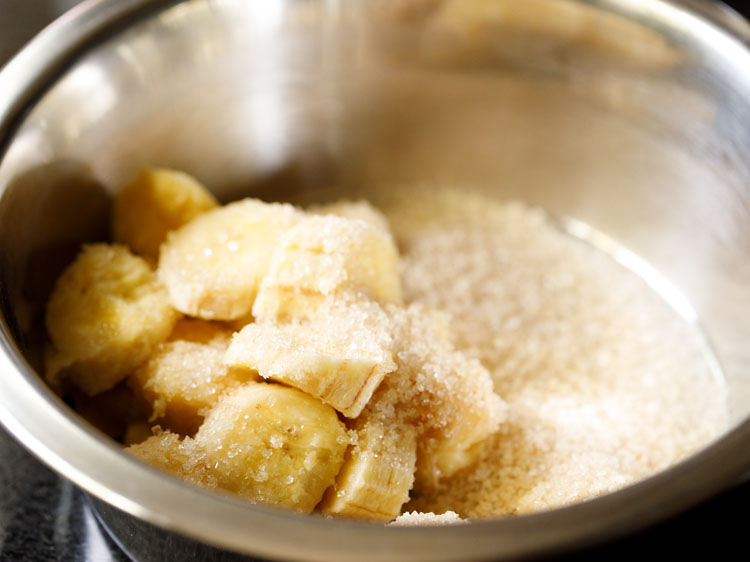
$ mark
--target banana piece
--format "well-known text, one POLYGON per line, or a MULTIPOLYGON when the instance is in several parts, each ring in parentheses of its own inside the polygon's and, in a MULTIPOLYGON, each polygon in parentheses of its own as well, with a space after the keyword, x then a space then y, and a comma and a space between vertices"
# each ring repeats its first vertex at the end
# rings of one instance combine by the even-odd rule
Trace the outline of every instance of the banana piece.
POLYGON ((337 303, 325 303, 312 318, 302 322, 279 323, 263 321, 249 324, 235 334, 224 359, 227 365, 255 370, 263 378, 275 380, 300 389, 332 406, 350 419, 358 416, 385 375, 395 369, 391 351, 392 341, 387 317, 379 305, 370 301, 356 301, 342 306, 337 303))
POLYGON ((414 481, 417 448, 416 431, 411 426, 373 420, 359 421, 356 442, 349 448, 342 468, 333 487, 328 490, 317 510, 324 514, 372 520, 390 521, 399 515, 401 508, 409 499, 409 493, 414 481))
POLYGON ((178 316, 170 304, 165 291, 146 261, 130 253, 129 249, 119 245, 94 244, 85 246, 75 260, 58 279, 47 306, 46 324, 53 348, 47 353, 46 376, 52 386, 59 386, 65 379, 89 395, 96 395, 113 387, 148 358, 157 345, 167 338, 178 316))
POLYGON ((362 413, 363 416, 395 419, 418 429, 418 452, 415 488, 426 489, 435 487, 441 480, 475 463, 486 439, 496 431, 507 416, 507 404, 494 393, 490 374, 480 363, 455 350, 449 338, 448 320, 444 315, 415 303, 407 308, 390 307, 389 314, 392 322, 394 349, 393 356, 398 368, 384 380, 362 413))
MULTIPOLYGON (((513 0, 446 0, 430 22, 436 27, 452 30, 465 40, 486 41, 492 32, 502 30, 507 32, 520 31, 537 40, 541 39, 555 46, 569 42, 575 39, 583 32, 587 22, 588 10, 566 0, 526 0, 520 3, 513 0)), ((510 41, 516 37, 510 36, 505 41, 510 41)))
POLYGON ((113 388, 93 396, 89 396, 85 393, 74 388, 66 389, 66 400, 82 418, 115 440, 122 441, 130 425, 144 421, 147 417, 149 412, 149 405, 138 396, 124 383, 118 383, 113 388))
POLYGON ((469 359, 461 353, 456 352, 443 368, 446 384, 439 385, 441 392, 432 398, 431 408, 448 412, 446 425, 431 434, 424 435, 420 441, 417 471, 420 487, 430 488, 436 486, 439 481, 475 464, 479 459, 483 445, 490 436, 495 433, 507 416, 507 405, 493 390, 489 373, 478 361, 469 359))
POLYGON ((166 286, 173 306, 187 315, 212 320, 235 320, 250 313, 261 280, 268 270, 271 257, 283 234, 299 220, 301 214, 289 204, 267 203, 253 199, 245 199, 204 213, 182 227, 169 233, 160 250, 158 274, 166 286))
POLYGON ((200 214, 217 206, 216 200, 203 186, 190 176, 182 172, 167 169, 151 168, 142 170, 131 182, 122 187, 114 201, 112 224, 112 231, 115 241, 127 244, 133 251, 156 261, 159 254, 159 248, 169 231, 184 225, 200 214))
POLYGON ((301 221, 284 235, 270 261, 268 272, 262 280, 252 312, 257 319, 307 318, 326 300, 345 292, 357 292, 384 302, 400 303, 402 298, 398 265, 398 253, 390 234, 374 227, 364 221, 331 216, 310 216, 301 221))
POLYGON ((289 508, 308 513, 319 503, 326 489, 331 486, 342 465, 350 437, 333 409, 296 389, 265 383, 249 383, 224 396, 209 414, 194 439, 206 452, 208 463, 220 487, 260 503, 289 508))
POLYGON ((153 436, 152 426, 144 421, 138 421, 127 424, 122 439, 122 443, 127 446, 141 443, 153 436))
POLYGON ((681 60, 682 55, 663 34, 639 22, 632 21, 617 14, 605 12, 587 4, 557 0, 447 0, 430 16, 429 25, 434 32, 441 32, 444 54, 460 61, 494 60, 502 56, 512 59, 523 56, 527 61, 548 53, 564 53, 574 47, 582 48, 590 59, 630 66, 638 69, 661 70, 672 67, 681 60))
POLYGON ((365 200, 353 201, 342 200, 333 203, 311 206, 307 210, 313 214, 326 215, 332 215, 345 218, 362 220, 384 233, 390 236, 390 229, 388 220, 384 214, 378 210, 365 200))
POLYGON ((152 412, 149 420, 182 434, 194 434, 203 420, 205 414, 218 400, 223 393, 243 383, 256 378, 250 371, 228 367, 222 361, 231 339, 231 332, 218 324, 205 321, 184 319, 178 323, 168 341, 160 344, 150 358, 129 377, 128 384, 151 405, 152 412))
POLYGON ((186 317, 183 317, 178 320, 166 341, 168 342, 183 341, 201 344, 208 344, 214 342, 218 339, 223 339, 231 336, 233 330, 223 323, 208 321, 186 317))
POLYGON ((213 489, 217 487, 217 479, 208 463, 208 458, 204 449, 194 440, 189 437, 182 439, 179 435, 166 431, 162 431, 156 428, 157 433, 136 444, 126 447, 126 452, 155 467, 172 474, 184 480, 206 488, 213 489))

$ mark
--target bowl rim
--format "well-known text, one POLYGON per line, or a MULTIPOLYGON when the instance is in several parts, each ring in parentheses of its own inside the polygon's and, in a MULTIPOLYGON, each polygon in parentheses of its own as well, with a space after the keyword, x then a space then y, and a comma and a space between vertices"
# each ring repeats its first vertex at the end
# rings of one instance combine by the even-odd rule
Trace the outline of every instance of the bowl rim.
MULTIPOLYGON (((245 502, 235 498, 193 487, 128 456, 113 442, 78 418, 44 383, 20 353, 3 316, 0 327, 0 422, 18 441, 49 466, 91 494, 129 515, 216 547, 272 558, 336 561, 358 561, 387 558, 393 560, 479 560, 544 553, 603 542, 639 530, 697 504, 737 482, 750 466, 750 417, 711 444, 668 469, 618 491, 585 502, 545 512, 509 518, 438 527, 386 527, 378 524, 307 516, 245 502)), ((178 3, 174 0, 86 0, 47 27, 0 71, 0 165, 14 131, 37 100, 81 53, 144 17, 178 3)), ((701 10, 695 10, 695 0, 651 0, 665 14, 687 16, 691 25, 707 26, 743 51, 750 61, 750 23, 716 3, 703 2, 701 10)), ((616 9, 636 9, 644 0, 600 0, 595 3, 616 9)))

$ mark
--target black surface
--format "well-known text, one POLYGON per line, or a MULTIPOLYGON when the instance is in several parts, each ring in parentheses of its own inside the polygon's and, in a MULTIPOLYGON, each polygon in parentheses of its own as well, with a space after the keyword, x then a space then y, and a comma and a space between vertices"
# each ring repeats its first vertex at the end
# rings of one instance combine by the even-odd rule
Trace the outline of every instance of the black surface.
POLYGON ((4 431, 0 430, 0 562, 45 562, 49 561, 70 562, 125 562, 129 560, 111 541, 98 525, 81 492, 73 485, 42 465, 9 437, 4 431))
MULTIPOLYGON (((125 562, 130 559, 122 553, 99 526, 82 493, 75 487, 38 462, 0 428, 0 562, 125 562)), ((597 547, 553 558, 561 561, 572 560, 649 559, 663 557, 670 560, 682 557, 696 557, 712 560, 750 560, 748 537, 750 533, 750 482, 745 482, 717 497, 669 521, 632 536, 597 547)), ((77 0, 0 0, 0 63, 5 60, 56 15, 75 4, 77 0)), ((749 16, 750 10, 737 1, 727 3, 749 16)))

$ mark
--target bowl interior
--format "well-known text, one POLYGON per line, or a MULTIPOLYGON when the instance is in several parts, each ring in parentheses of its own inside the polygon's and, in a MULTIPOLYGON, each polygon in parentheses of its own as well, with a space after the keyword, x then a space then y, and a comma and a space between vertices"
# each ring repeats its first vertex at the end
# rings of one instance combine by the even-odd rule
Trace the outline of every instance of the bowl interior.
POLYGON ((142 166, 156 165, 185 170, 200 179, 224 202, 247 195, 305 202, 344 193, 354 196, 384 187, 451 186, 541 206, 555 216, 576 218, 613 238, 650 263, 681 290, 711 342, 726 379, 733 427, 740 427, 750 412, 750 188, 750 54, 736 37, 668 2, 535 0, 514 11, 506 1, 390 0, 386 2, 329 2, 268 0, 261 2, 191 0, 187 2, 130 2, 147 7, 125 19, 126 8, 91 6, 90 13, 113 24, 95 33, 57 70, 22 113, 13 114, 12 134, 0 140, 0 281, 4 319, 13 340, 33 368, 40 369, 44 304, 56 275, 69 262, 81 242, 106 239, 111 196, 142 166))

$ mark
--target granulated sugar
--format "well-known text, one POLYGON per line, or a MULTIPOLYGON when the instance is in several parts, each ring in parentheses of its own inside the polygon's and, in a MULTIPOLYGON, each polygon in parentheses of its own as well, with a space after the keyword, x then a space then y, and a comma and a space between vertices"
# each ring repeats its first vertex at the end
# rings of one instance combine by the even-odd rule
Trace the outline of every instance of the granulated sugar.
POLYGON ((451 510, 463 518, 527 512, 551 508, 615 490, 673 464, 716 436, 727 426, 723 384, 710 371, 699 334, 676 315, 642 280, 600 251, 562 232, 541 212, 518 203, 501 204, 467 193, 403 190, 379 199, 401 249, 405 300, 448 312, 456 349, 481 362, 491 373, 496 392, 508 403, 508 417, 497 434, 484 445, 478 464, 445 480, 436 489, 415 491, 404 510, 441 513, 451 510))
POLYGON ((403 513, 389 524, 393 526, 410 526, 433 525, 442 525, 466 523, 455 512, 447 511, 438 515, 433 513, 411 512, 407 512, 403 513))

